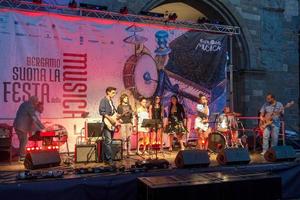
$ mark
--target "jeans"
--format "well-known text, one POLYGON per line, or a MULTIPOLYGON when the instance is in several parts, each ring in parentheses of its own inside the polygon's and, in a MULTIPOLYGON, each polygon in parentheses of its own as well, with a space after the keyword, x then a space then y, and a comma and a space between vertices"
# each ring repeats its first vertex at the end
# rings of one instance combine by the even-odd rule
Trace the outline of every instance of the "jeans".
POLYGON ((263 137, 263 150, 264 152, 268 150, 269 146, 269 139, 271 135, 271 146, 274 147, 272 146, 277 146, 278 142, 279 128, 278 126, 270 125, 271 126, 267 126, 264 130, 263 137))
POLYGON ((103 149, 104 161, 106 161, 111 162, 112 160, 112 149, 111 147, 113 135, 114 132, 109 130, 105 127, 103 129, 103 149))
POLYGON ((19 156, 21 157, 25 157, 26 153, 26 147, 28 140, 27 132, 22 132, 24 131, 18 130, 16 128, 16 133, 18 137, 20 145, 19 143, 19 156))

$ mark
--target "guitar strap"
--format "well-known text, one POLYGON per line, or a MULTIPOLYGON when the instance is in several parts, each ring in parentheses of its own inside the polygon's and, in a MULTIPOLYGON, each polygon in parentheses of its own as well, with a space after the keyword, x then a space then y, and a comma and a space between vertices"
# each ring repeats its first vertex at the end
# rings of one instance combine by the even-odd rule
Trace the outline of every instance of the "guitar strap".
POLYGON ((272 115, 273 115, 277 106, 277 102, 278 104, 277 100, 276 103, 273 108, 272 115))
POLYGON ((117 110, 114 105, 112 100, 109 100, 112 110, 112 115, 114 115, 117 111, 117 110))

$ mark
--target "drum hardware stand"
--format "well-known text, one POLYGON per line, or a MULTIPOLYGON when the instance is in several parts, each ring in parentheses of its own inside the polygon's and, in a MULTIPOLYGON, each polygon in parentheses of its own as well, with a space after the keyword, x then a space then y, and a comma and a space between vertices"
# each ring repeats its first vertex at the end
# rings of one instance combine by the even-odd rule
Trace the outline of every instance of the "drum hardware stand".
POLYGON ((237 123, 241 125, 242 130, 242 134, 241 138, 238 138, 238 142, 241 147, 244 148, 248 148, 247 141, 247 135, 245 133, 245 129, 243 125, 239 120, 237 117, 237 123), (246 140, 246 146, 243 144, 242 139, 244 136, 246 140))

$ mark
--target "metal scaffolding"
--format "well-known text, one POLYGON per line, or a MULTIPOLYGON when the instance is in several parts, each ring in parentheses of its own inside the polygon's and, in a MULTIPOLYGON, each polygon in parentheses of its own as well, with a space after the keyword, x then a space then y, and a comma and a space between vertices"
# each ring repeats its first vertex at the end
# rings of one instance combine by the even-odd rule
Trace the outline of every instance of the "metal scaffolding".
POLYGON ((0 8, 6 8, 22 10, 31 11, 38 11, 56 13, 66 15, 77 16, 81 16, 95 18, 106 19, 139 23, 163 25, 180 28, 185 28, 207 32, 226 34, 231 35, 235 35, 240 34, 240 28, 236 26, 204 23, 202 24, 177 20, 167 20, 163 18, 155 17, 140 15, 126 14, 122 14, 114 12, 95 10, 80 8, 71 8, 67 6, 61 6, 46 4, 38 4, 26 1, 12 0, 0 0, 0 8))

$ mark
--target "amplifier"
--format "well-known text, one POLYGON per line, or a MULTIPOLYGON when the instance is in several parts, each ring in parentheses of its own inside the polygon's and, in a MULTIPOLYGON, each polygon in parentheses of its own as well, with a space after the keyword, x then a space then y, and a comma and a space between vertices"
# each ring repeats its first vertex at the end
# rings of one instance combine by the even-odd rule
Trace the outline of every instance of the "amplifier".
POLYGON ((0 147, 10 147, 11 145, 11 138, 0 138, 0 147))
MULTIPOLYGON (((118 161, 123 159, 123 143, 121 139, 113 139, 112 142, 112 158, 114 161, 118 161)), ((102 162, 103 160, 103 140, 99 140, 96 142, 97 146, 97 160, 98 162, 102 162)))
POLYGON ((90 145, 75 145, 75 162, 79 163, 80 162, 96 162, 96 145, 92 144, 88 144, 90 145))
POLYGON ((10 138, 12 134, 12 127, 5 124, 0 124, 0 138, 10 138))
POLYGON ((0 147, 10 147, 11 145, 12 128, 12 127, 6 124, 0 124, 0 147))
POLYGON ((88 138, 93 137, 98 137, 102 136, 102 133, 103 123, 97 122, 87 122, 86 125, 86 135, 88 138))

